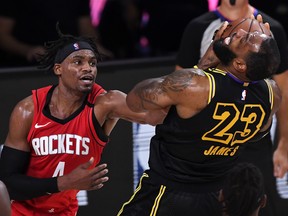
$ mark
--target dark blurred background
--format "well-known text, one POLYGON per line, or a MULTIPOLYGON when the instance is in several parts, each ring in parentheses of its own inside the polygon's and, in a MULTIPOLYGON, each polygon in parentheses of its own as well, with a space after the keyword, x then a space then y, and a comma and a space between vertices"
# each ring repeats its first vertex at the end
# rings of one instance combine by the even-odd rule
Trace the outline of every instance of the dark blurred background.
MULTIPOLYGON (((11 30, 11 34, 21 42, 35 46, 44 45, 44 41, 56 39, 55 23, 59 20, 61 29, 65 33, 79 34, 80 35, 86 33, 96 37, 101 49, 106 56, 105 61, 152 57, 167 56, 175 55, 178 49, 183 31, 190 20, 209 10, 208 0, 95 0, 52 0, 40 3, 38 0, 29 0, 28 2, 20 0, 16 0, 8 2, 0 8, 0 32, 11 30), (86 22, 79 20, 85 16, 91 18, 90 27, 86 22), (8 24, 1 21, 1 17, 8 18, 8 24), (8 27, 4 28, 6 24, 8 27)), ((250 4, 266 13, 279 21, 284 27, 288 35, 288 0, 251 0, 250 4)), ((3 39, 4 37, 0 35, 0 67, 34 65, 35 61, 26 62, 28 57, 25 53, 32 51, 23 45, 21 48, 14 48, 14 52, 21 53, 23 60, 8 53, 7 48, 9 43, 3 39)))

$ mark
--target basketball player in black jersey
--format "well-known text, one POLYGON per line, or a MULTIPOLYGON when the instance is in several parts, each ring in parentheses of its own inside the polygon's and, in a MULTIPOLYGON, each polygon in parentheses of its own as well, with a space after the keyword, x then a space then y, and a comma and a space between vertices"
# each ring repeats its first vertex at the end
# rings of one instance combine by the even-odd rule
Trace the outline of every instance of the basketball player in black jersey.
MULTIPOLYGON (((210 43, 214 32, 225 20, 230 22, 239 18, 254 14, 255 18, 260 13, 264 21, 269 23, 274 37, 278 45, 281 58, 280 64, 276 73, 273 77, 282 92, 282 102, 277 114, 278 139, 273 146, 273 133, 269 134, 262 139, 246 147, 238 161, 249 162, 257 166, 262 172, 264 176, 265 190, 268 197, 266 208, 261 209, 260 216, 288 216, 288 200, 280 197, 281 189, 277 188, 275 177, 282 178, 287 171, 288 161, 287 153, 288 141, 288 116, 287 107, 288 89, 286 91, 288 78, 288 67, 287 36, 283 27, 279 22, 271 17, 267 14, 248 3, 254 1, 244 0, 236 0, 234 3, 229 0, 221 0, 219 5, 214 11, 210 11, 190 21, 183 34, 176 61, 176 69, 193 67, 204 54, 210 43), (277 147, 276 151, 274 152, 275 147, 277 147), (274 169, 273 166, 273 158, 274 160, 274 169)), ((284 193, 286 186, 283 186, 284 193)), ((272 132, 275 125, 274 121, 272 132)), ((278 179, 279 184, 281 179, 278 179)))
POLYGON ((204 70, 194 68, 178 70, 166 76, 144 80, 136 85, 127 95, 127 104, 135 112, 163 109, 167 109, 168 113, 163 123, 156 126, 156 133, 151 139, 150 147, 149 168, 142 176, 133 196, 121 208, 118 215, 125 216, 137 215, 144 216, 152 215, 163 216, 216 216, 222 214, 218 196, 227 172, 233 167, 246 142, 259 139, 268 133, 272 122, 272 116, 278 108, 281 100, 279 90, 274 81, 266 78, 271 77, 275 72, 279 64, 279 51, 275 40, 267 35, 256 32, 249 33, 240 29, 233 36, 222 39, 218 39, 227 25, 227 21, 219 30, 214 41, 204 57, 209 57, 208 61, 213 60, 211 65, 217 65, 217 68, 204 70))

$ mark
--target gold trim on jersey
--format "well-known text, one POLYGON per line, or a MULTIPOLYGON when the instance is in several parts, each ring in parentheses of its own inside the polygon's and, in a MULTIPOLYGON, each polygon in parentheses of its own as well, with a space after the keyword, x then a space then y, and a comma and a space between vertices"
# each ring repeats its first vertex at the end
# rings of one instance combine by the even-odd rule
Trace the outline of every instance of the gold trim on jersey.
POLYGON ((204 72, 207 77, 209 81, 210 90, 209 91, 208 104, 210 103, 212 99, 215 95, 216 88, 215 81, 215 80, 212 74, 208 73, 204 71, 204 72))
POLYGON ((209 71, 216 73, 219 73, 223 75, 227 75, 227 72, 224 71, 220 69, 216 68, 208 68, 208 72, 209 71))
POLYGON ((264 80, 266 83, 268 87, 269 93, 269 97, 270 105, 271 111, 274 105, 274 94, 271 84, 268 79, 264 79, 264 80))
MULTIPOLYGON (((209 68, 208 70, 215 73, 219 73, 223 75, 227 75, 227 72, 217 68, 210 68, 212 69, 209 68)), ((245 87, 247 87, 250 83, 251 82, 246 82, 241 80, 231 73, 228 73, 236 79, 243 83, 242 85, 245 87)))
MULTIPOLYGON (((204 73, 207 77, 209 81, 209 92, 208 101, 207 103, 209 104, 214 96, 215 96, 216 87, 215 82, 214 76, 211 74, 204 71, 206 70, 203 70, 204 73)), ((216 68, 210 69, 212 68, 208 68, 209 71, 224 74, 222 75, 226 75, 226 72, 220 70, 216 68)), ((198 69, 198 66, 196 65, 194 65, 193 68, 198 69)))

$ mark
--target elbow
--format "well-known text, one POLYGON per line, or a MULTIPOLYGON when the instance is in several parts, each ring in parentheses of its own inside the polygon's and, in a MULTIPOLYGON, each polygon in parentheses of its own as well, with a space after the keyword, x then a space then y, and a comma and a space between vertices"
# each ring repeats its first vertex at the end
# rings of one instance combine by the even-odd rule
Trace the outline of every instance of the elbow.
POLYGON ((136 95, 132 93, 128 93, 126 99, 126 103, 130 110, 132 110, 134 112, 142 112, 146 110, 143 110, 141 106, 140 99, 136 97, 136 95))

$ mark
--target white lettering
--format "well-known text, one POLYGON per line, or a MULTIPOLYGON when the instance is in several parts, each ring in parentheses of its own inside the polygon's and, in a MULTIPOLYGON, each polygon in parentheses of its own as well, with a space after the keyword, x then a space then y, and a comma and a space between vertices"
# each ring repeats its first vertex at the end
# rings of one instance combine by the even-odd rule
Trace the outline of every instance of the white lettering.
POLYGON ((40 151, 39 150, 40 146, 39 143, 39 139, 33 139, 32 142, 32 146, 36 154, 37 155, 41 155, 40 151))
POLYGON ((90 143, 90 139, 86 137, 84 137, 82 141, 82 145, 84 149, 81 153, 83 154, 81 155, 88 155, 89 151, 89 147, 86 143, 90 144, 88 143, 90 143))
POLYGON ((73 137, 74 136, 70 134, 66 134, 66 153, 69 154, 73 154, 74 152, 75 151, 71 150, 71 145, 72 147, 73 143, 71 140, 73 137))
POLYGON ((63 153, 69 154, 84 155, 88 155, 89 151, 90 138, 86 137, 82 137, 78 135, 74 134, 57 134, 59 135, 42 136, 44 137, 36 138, 32 139, 31 144, 34 150, 36 155, 44 155, 65 154, 63 153))
POLYGON ((64 145, 65 141, 65 134, 59 134, 58 137, 58 153, 65 153, 65 143, 64 145))
POLYGON ((49 154, 56 154, 57 153, 57 149, 55 147, 54 149, 53 141, 56 140, 57 140, 57 135, 53 135, 49 136, 49 154))
MULTIPOLYGON (((75 149, 76 153, 75 151, 76 155, 80 155, 80 143, 82 139, 80 136, 76 135, 74 135, 74 137, 76 141, 76 143, 74 144, 76 144, 75 148, 77 149, 75 149)), ((84 137, 83 140, 85 139, 84 137)))
POLYGON ((48 155, 48 137, 46 136, 42 137, 40 139, 40 149, 41 155, 48 155))

